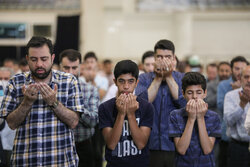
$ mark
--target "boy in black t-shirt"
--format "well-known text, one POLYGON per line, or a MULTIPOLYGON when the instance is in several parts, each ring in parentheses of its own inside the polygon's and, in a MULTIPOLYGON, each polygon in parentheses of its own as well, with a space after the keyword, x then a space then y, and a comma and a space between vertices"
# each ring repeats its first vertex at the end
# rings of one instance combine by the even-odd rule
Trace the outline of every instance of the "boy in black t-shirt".
POLYGON ((105 157, 107 161, 107 167, 121 167, 125 166, 136 167, 144 167, 148 166, 149 160, 149 155, 148 140, 151 130, 153 122, 153 117, 154 109, 152 105, 146 101, 134 95, 133 92, 138 82, 138 75, 139 71, 137 65, 130 60, 124 60, 117 63, 114 70, 114 74, 115 78, 114 81, 118 89, 118 93, 116 97, 111 99, 100 105, 99 110, 99 127, 102 131, 106 144, 106 148, 105 157))

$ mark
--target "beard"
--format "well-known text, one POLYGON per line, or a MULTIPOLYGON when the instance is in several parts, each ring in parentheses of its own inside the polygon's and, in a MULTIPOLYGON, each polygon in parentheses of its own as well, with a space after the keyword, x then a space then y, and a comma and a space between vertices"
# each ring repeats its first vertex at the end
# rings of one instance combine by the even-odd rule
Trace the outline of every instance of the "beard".
POLYGON ((50 73, 52 69, 51 67, 47 72, 46 69, 42 68, 37 68, 35 71, 31 70, 31 74, 38 79, 43 79, 47 78, 50 73), (38 70, 42 70, 41 69, 45 71, 46 72, 39 74, 41 73, 37 73, 38 70))

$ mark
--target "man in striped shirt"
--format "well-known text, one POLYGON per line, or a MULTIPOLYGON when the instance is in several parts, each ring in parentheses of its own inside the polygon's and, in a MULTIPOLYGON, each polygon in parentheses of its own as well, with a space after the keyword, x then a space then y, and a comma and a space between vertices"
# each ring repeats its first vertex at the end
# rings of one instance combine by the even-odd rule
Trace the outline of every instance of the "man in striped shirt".
POLYGON ((95 161, 95 156, 93 147, 92 136, 93 136, 95 132, 95 128, 94 128, 98 121, 98 113, 99 99, 99 95, 98 91, 96 87, 90 84, 83 81, 79 76, 80 70, 81 56, 80 52, 77 51, 73 49, 67 49, 60 53, 59 59, 60 63, 60 67, 62 71, 67 72, 72 74, 78 79, 79 83, 80 84, 84 102, 85 112, 89 112, 90 116, 87 115, 83 113, 80 117, 79 122, 79 123, 75 129, 74 128, 74 133, 76 145, 76 150, 79 157, 79 167, 94 167, 95 161))
POLYGON ((75 148, 73 130, 77 125, 79 120, 79 112, 84 111, 83 104, 83 99, 80 93, 80 88, 76 78, 69 74, 62 72, 52 70, 52 66, 55 55, 53 52, 53 47, 51 41, 43 37, 32 37, 27 46, 27 53, 26 58, 30 68, 30 72, 18 74, 11 78, 7 86, 4 99, 3 99, 0 111, 0 117, 4 117, 11 129, 17 129, 16 134, 13 151, 11 159, 11 166, 59 166, 76 167, 78 164, 78 157, 75 148))

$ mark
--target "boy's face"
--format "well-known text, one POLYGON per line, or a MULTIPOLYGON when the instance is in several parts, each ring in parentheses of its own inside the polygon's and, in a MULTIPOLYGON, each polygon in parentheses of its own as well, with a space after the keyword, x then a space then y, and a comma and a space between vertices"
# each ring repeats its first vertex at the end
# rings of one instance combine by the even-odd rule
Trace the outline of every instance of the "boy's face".
POLYGON ((183 91, 184 98, 188 101, 192 99, 196 100, 199 99, 204 99, 206 96, 207 92, 206 89, 204 93, 204 90, 203 90, 201 85, 190 85, 192 86, 188 86, 185 91, 184 93, 183 91))
POLYGON ((121 94, 125 93, 126 94, 133 93, 133 92, 137 85, 138 81, 137 79, 130 74, 128 73, 129 74, 124 74, 120 75, 117 79, 114 79, 114 82, 118 88, 118 97, 121 94))

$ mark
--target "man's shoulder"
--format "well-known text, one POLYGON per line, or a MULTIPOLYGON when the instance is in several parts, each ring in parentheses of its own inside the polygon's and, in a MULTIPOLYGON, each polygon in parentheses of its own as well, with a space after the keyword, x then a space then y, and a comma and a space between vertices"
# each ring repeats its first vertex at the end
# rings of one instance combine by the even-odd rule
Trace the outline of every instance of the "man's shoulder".
POLYGON ((236 97, 239 96, 238 92, 242 90, 242 88, 238 88, 238 89, 231 90, 226 93, 227 98, 228 96, 232 97, 236 97))
POLYGON ((153 78, 154 76, 154 72, 150 72, 148 73, 143 73, 139 75, 139 78, 153 78))
POLYGON ((222 86, 223 87, 227 85, 230 85, 231 81, 232 83, 232 78, 229 78, 229 79, 221 81, 220 81, 218 86, 222 86))
POLYGON ((60 82, 60 81, 65 80, 76 80, 75 76, 69 73, 63 72, 64 71, 53 70, 53 75, 54 79, 55 79, 60 82))
POLYGON ((180 77, 182 78, 185 74, 186 73, 177 72, 179 71, 173 71, 172 74, 173 76, 180 77))
POLYGON ((187 115, 185 108, 179 108, 181 109, 176 109, 172 111, 171 111, 170 115, 172 116, 185 117, 183 116, 187 115))
POLYGON ((106 107, 114 106, 115 104, 116 98, 114 98, 116 97, 112 98, 100 104, 103 106, 106 107))
POLYGON ((218 117, 219 118, 218 112, 217 114, 215 111, 211 110, 207 110, 206 116, 209 117, 218 117))

